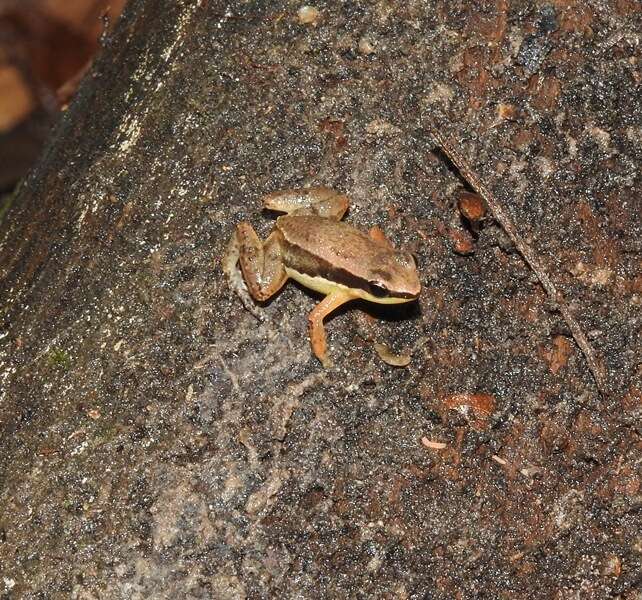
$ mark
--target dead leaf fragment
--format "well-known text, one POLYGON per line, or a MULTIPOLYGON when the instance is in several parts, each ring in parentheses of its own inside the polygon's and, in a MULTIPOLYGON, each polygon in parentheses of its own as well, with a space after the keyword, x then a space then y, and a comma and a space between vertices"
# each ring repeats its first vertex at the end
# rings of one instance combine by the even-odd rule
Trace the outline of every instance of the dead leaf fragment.
POLYGON ((472 237, 466 232, 454 229, 451 229, 448 234, 452 242, 452 248, 455 253, 462 255, 467 255, 472 254, 475 250, 472 237))
POLYGON ((443 400, 443 404, 446 409, 456 410, 467 416, 472 412, 473 419, 471 424, 476 429, 481 430, 486 428, 488 419, 494 410, 496 401, 492 395, 483 393, 472 394, 466 393, 460 393, 447 397, 443 400))
POLYGON ((474 223, 481 221, 486 215, 486 207, 484 202, 480 195, 478 194, 466 191, 462 191, 459 195, 458 204, 458 208, 460 212, 469 222, 474 223))
POLYGON ((374 345, 376 351, 381 359, 386 363, 392 366, 401 367, 405 367, 409 365, 411 361, 411 356, 408 354, 394 354, 386 344, 376 343, 374 345))
POLYGON ((346 146, 347 140, 345 133, 345 124, 343 121, 330 119, 325 119, 319 123, 319 129, 323 132, 328 134, 335 139, 335 150, 341 150, 346 146))
POLYGON ((572 346, 569 340, 565 337, 561 335, 553 337, 553 347, 550 349, 541 349, 540 354, 547 363, 551 372, 555 375, 563 368, 567 365, 569 357, 572 355, 572 346))

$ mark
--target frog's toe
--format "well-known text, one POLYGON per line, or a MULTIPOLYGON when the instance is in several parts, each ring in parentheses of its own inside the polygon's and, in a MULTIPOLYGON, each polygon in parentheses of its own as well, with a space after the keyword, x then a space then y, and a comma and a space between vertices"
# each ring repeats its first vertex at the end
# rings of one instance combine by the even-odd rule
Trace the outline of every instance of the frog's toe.
POLYGON ((257 320, 261 322, 265 322, 269 320, 265 313, 256 306, 249 295, 250 294, 238 294, 245 309, 254 316, 257 320))
POLYGON ((333 361, 326 355, 322 357, 318 357, 322 365, 325 369, 329 369, 333 367, 334 365, 333 361))

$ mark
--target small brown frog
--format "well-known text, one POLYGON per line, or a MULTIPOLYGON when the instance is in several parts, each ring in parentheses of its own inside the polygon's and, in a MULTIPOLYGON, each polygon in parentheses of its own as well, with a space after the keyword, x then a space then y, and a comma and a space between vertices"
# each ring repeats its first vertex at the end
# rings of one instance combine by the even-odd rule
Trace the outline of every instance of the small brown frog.
POLYGON ((348 197, 324 186, 275 192, 263 198, 263 207, 287 214, 277 217, 274 229, 265 241, 261 241, 250 224, 246 222, 238 224, 229 244, 223 263, 223 267, 235 291, 244 299, 243 277, 252 297, 258 301, 264 301, 272 296, 291 278, 325 296, 309 315, 309 334, 313 352, 325 367, 332 366, 328 356, 323 319, 341 305, 358 298, 381 304, 405 303, 417 299, 421 289, 415 262, 411 254, 395 249, 379 228, 373 228, 368 235, 341 221, 349 205, 348 197), (240 263, 242 278, 236 264, 240 263))

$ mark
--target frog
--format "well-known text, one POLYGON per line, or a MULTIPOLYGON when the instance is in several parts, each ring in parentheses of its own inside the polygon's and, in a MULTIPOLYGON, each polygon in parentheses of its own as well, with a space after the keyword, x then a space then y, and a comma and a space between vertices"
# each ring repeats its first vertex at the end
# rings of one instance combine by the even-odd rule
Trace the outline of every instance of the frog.
POLYGON ((252 302, 263 303, 271 298, 291 279, 324 297, 308 315, 308 331, 312 352, 326 369, 334 365, 329 357, 324 320, 341 306, 358 299, 377 304, 397 304, 416 301, 422 289, 413 254, 395 248, 380 228, 374 227, 366 233, 342 220, 350 204, 349 197, 327 186, 288 189, 267 194, 262 199, 263 208, 285 214, 277 217, 272 232, 262 241, 250 223, 245 220, 236 226, 224 255, 223 267, 232 288, 255 315, 252 302))

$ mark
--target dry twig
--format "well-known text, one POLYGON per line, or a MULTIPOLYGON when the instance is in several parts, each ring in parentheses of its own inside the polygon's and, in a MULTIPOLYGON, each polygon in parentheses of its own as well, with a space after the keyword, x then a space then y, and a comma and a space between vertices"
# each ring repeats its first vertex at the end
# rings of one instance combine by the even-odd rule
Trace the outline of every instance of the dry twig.
POLYGON ((606 394, 607 373, 598 359, 595 351, 590 344, 579 324, 574 317, 561 292, 558 291, 533 250, 518 233, 511 219, 495 196, 477 176, 466 160, 440 132, 431 124, 430 129, 433 137, 444 152, 476 192, 482 196, 496 221, 501 225, 522 257, 537 276, 541 284, 549 296, 555 303, 559 311, 570 330, 573 338, 585 357, 589 369, 593 377, 599 392, 604 395, 606 394))

